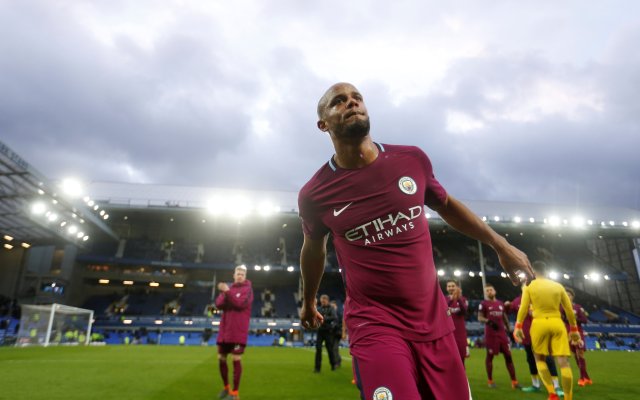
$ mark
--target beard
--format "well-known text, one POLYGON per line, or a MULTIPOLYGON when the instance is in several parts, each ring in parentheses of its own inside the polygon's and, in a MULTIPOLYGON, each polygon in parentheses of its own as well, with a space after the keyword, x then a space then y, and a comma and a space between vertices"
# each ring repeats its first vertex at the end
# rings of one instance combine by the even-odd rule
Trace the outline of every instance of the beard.
POLYGON ((340 131, 336 136, 338 136, 347 139, 359 139, 365 137, 369 134, 370 128, 370 121, 368 117, 365 119, 356 119, 354 122, 343 125, 342 129, 340 131))

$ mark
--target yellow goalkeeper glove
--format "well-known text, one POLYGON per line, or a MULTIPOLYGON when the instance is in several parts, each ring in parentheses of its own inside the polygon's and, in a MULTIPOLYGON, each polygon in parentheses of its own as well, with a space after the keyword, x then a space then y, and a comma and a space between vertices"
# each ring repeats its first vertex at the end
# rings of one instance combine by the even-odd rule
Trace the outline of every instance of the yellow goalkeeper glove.
POLYGON ((516 342, 518 343, 522 343, 524 339, 524 333, 522 327, 523 324, 520 322, 516 322, 514 331, 513 332, 513 336, 516 342))

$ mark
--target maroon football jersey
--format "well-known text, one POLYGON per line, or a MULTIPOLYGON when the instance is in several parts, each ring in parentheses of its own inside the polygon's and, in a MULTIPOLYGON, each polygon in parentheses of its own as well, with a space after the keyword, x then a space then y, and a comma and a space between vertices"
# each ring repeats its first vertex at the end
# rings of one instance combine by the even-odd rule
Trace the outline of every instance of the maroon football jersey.
POLYGON ((505 311, 503 302, 499 300, 483 300, 479 306, 479 314, 493 322, 493 324, 485 324, 485 336, 504 336, 506 332, 503 315, 505 311))
POLYGON ((454 326, 448 315, 447 303, 440 289, 434 264, 431 241, 424 205, 436 207, 445 203, 448 194, 434 176, 429 158, 418 147, 376 144, 380 151, 376 160, 365 167, 357 169, 341 169, 332 159, 319 170, 301 190, 299 196, 299 209, 305 234, 316 240, 331 232, 346 288, 345 319, 353 344, 372 331, 387 330, 410 340, 427 341, 436 339, 452 331, 454 326))

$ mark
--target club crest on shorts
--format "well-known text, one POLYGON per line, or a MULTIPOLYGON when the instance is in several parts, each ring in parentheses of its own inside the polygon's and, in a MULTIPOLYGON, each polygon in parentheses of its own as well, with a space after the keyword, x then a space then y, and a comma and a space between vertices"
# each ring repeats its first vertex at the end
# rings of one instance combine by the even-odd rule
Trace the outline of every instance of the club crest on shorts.
POLYGON ((415 194, 417 191, 417 186, 414 180, 410 177, 404 176, 406 177, 401 177, 398 182, 399 187, 402 192, 406 194, 411 195, 415 194))
POLYGON ((378 387, 374 392, 373 396, 373 400, 393 400, 393 396, 391 392, 388 388, 384 387, 378 387))

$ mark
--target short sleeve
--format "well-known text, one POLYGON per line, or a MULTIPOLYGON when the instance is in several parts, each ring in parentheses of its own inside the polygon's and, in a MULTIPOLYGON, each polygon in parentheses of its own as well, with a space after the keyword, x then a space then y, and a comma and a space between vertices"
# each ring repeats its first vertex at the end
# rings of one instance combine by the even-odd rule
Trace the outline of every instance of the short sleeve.
POLYGON ((445 204, 448 195, 445 189, 435 177, 430 159, 423 151, 420 151, 425 169, 426 184, 425 197, 424 201, 427 206, 432 209, 435 209, 445 204))
POLYGON ((303 189, 299 194, 298 199, 299 215, 302 221, 302 226, 304 234, 314 239, 322 239, 329 231, 322 221, 320 216, 312 202, 303 189))

